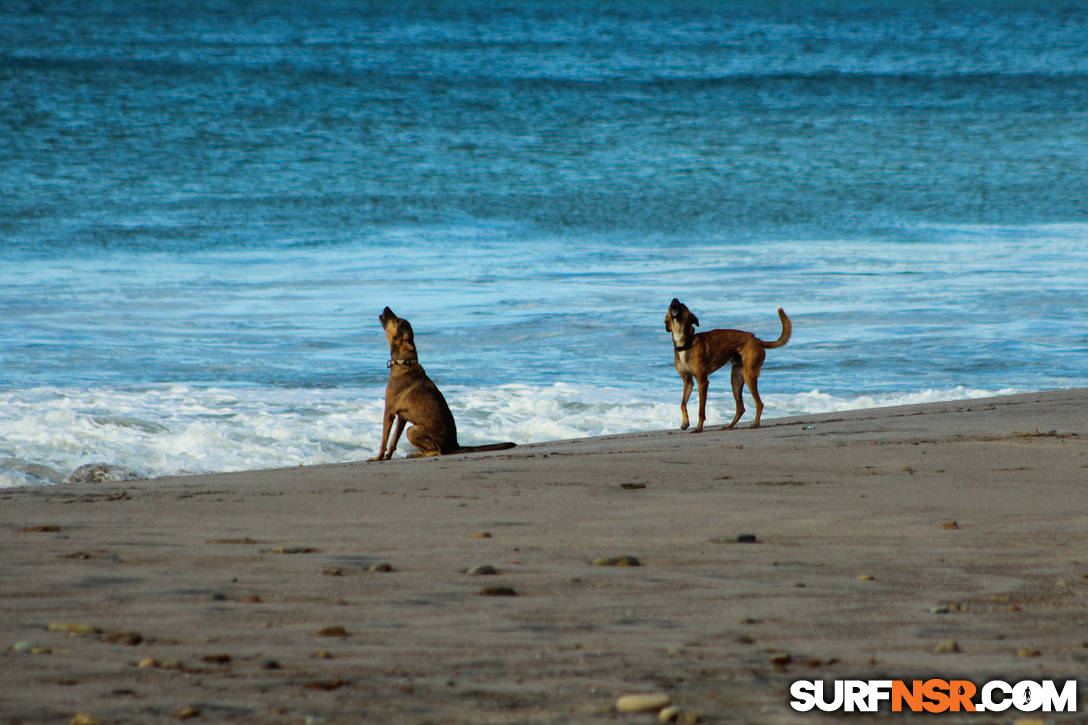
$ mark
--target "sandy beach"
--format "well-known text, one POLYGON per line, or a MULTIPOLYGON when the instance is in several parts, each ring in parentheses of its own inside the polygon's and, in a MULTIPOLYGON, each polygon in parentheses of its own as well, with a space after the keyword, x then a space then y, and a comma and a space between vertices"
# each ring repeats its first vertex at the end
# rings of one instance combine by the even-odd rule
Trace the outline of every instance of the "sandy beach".
MULTIPOLYGON (((957 677, 973 681, 1080 678, 1080 702, 1088 696, 1088 498, 1088 389, 765 420, 762 430, 665 431, 530 445, 496 453, 86 485, 66 485, 0 490, 0 716, 7 723, 101 722, 396 723, 656 722, 656 714, 618 714, 616 698, 629 693, 663 692, 692 719, 708 723, 792 723, 821 719, 790 710, 788 688, 795 679, 957 677), (633 557, 640 566, 601 566, 620 557, 633 557)), ((939 716, 938 722, 1013 722, 1023 714, 939 716)), ((1077 714, 1035 715, 1045 722, 1086 722, 1085 704, 1077 714)), ((852 721, 915 719, 886 713, 852 721)))

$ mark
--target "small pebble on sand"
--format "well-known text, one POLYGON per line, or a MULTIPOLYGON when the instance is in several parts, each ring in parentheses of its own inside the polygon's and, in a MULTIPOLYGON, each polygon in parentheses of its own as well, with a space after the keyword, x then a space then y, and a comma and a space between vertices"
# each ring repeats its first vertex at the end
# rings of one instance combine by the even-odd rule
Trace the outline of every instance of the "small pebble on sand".
POLYGON ((345 628, 341 626, 330 626, 319 629, 316 633, 316 636, 323 637, 345 637, 349 635, 345 628))
POLYGON ((662 709, 659 713, 658 719, 660 723, 669 723, 676 720, 681 711, 678 707, 670 705, 662 709))
POLYGON ((509 587, 487 587, 477 592, 481 596, 517 596, 517 592, 513 589, 509 587))
POLYGON ((104 638, 105 641, 112 644, 117 644, 127 646, 137 646, 143 642, 143 638, 141 634, 137 632, 118 631, 107 634, 104 638))
POLYGON ((668 706, 661 710, 658 716, 659 723, 669 723, 674 722, 680 725, 695 725, 701 722, 702 718, 701 714, 693 710, 688 710, 674 706, 668 706))
POLYGON ((670 696, 665 693, 643 693, 622 695, 617 699, 615 707, 618 712, 629 713, 658 711, 670 704, 670 696))
POLYGON ((592 562, 594 566, 636 567, 641 566, 640 560, 636 557, 628 555, 622 555, 624 556, 606 557, 597 558, 592 562))

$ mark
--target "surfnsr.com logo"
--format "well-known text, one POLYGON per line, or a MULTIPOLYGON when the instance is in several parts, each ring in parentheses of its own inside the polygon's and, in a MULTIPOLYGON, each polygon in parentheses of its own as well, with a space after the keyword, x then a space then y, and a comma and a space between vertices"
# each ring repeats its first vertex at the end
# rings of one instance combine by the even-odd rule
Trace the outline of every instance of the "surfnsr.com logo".
POLYGON ((936 713, 955 712, 1001 712, 1011 709, 1023 712, 1077 712, 1077 680, 1058 682, 1052 680, 1009 682, 994 679, 979 686, 969 680, 950 680, 933 678, 926 680, 836 680, 829 683, 819 680, 799 680, 792 683, 790 689, 790 705, 794 711, 807 712, 815 709, 824 712, 876 712, 886 707, 892 712, 936 713))

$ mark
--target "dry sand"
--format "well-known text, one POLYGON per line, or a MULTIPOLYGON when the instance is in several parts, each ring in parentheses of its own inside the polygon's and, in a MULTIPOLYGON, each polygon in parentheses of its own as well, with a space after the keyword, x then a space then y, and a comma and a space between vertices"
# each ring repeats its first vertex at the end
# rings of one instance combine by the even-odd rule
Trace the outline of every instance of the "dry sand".
MULTIPOLYGON (((1088 654, 1088 389, 764 421, 762 430, 645 433, 526 446, 498 453, 115 483, 0 490, 0 714, 7 722, 64 723, 83 712, 103 723, 193 722, 388 723, 656 722, 654 714, 618 715, 615 700, 624 693, 661 691, 708 723, 811 722, 788 708, 787 688, 794 679, 961 677, 975 681, 1082 677, 1088 654), (639 567, 594 566, 595 558, 637 556, 639 567), (49 630, 61 622, 87 626, 89 634, 49 630), (512 590, 517 596, 481 596, 487 587, 512 590), (466 574, 476 565, 492 565, 497 575, 466 574), (960 651, 936 655, 935 648, 951 639, 960 651), (737 543, 741 534, 756 534, 757 543, 737 543), (321 636, 331 626, 347 634, 321 636)), ((1081 679, 1079 714, 1043 717, 1046 722, 1084 721, 1085 680, 1081 679)), ((1014 722, 1016 714, 967 717, 966 722, 1014 722)), ((912 720, 886 714, 852 722, 912 720)))

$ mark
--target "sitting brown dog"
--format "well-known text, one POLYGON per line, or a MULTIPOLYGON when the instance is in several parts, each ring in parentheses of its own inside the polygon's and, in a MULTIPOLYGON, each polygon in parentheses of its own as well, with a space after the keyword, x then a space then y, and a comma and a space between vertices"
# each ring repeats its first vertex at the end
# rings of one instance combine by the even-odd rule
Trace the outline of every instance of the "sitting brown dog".
POLYGON ((732 421, 724 429, 732 429, 745 411, 742 398, 743 384, 747 385, 756 405, 756 416, 751 428, 759 428, 763 405, 758 392, 757 381, 765 356, 765 349, 781 347, 790 339, 792 327, 790 320, 780 307, 778 311, 782 326, 782 333, 776 341, 768 342, 758 339, 753 333, 737 330, 721 329, 695 334, 694 327, 699 325, 698 319, 683 303, 674 298, 669 306, 665 319, 665 328, 672 334, 674 345, 674 363, 683 383, 681 431, 689 427, 687 404, 693 385, 693 380, 698 383, 699 397, 699 420, 694 432, 701 432, 704 422, 709 375, 728 363, 732 363, 732 389, 736 404, 736 412, 732 421))
POLYGON ((412 423, 406 434, 410 443, 418 449, 421 456, 434 456, 446 454, 502 450, 514 447, 512 442, 468 447, 459 445, 454 418, 442 394, 418 362, 413 329, 408 321, 397 317, 387 306, 379 317, 390 346, 389 378, 386 390, 381 446, 378 455, 370 461, 387 460, 391 458, 406 424, 412 423), (391 442, 389 436, 395 420, 396 425, 391 442))

